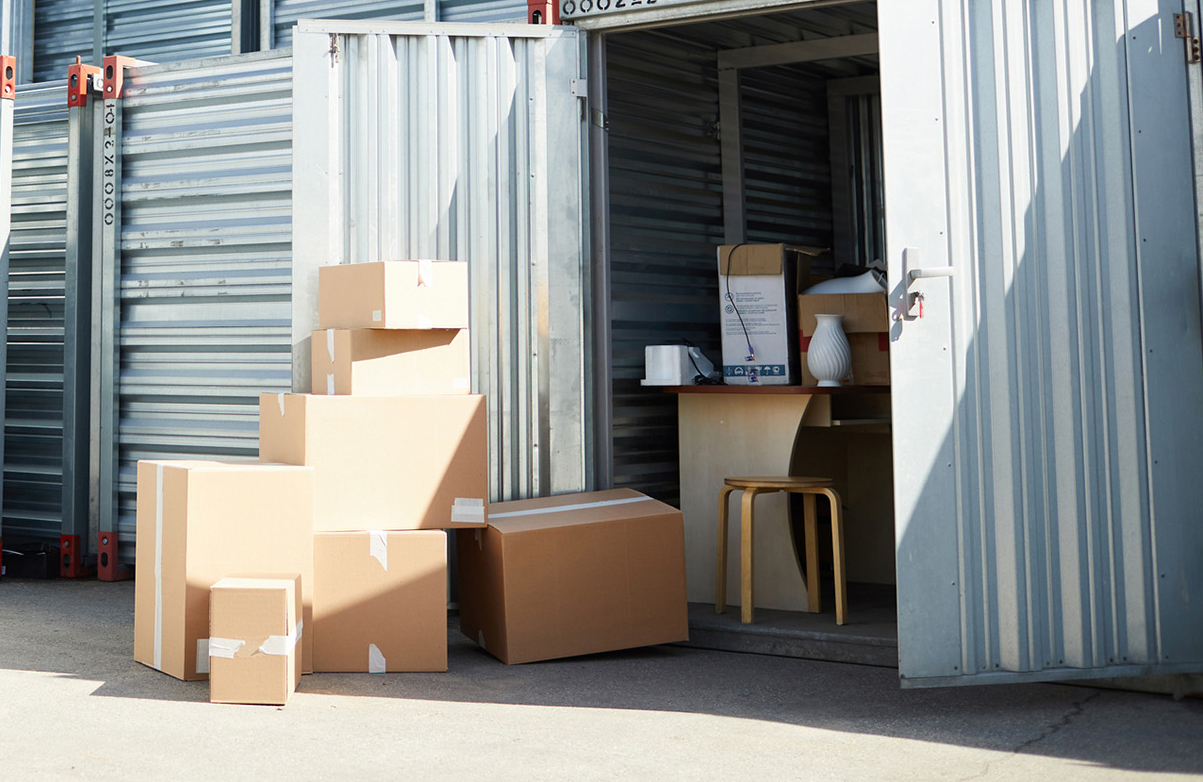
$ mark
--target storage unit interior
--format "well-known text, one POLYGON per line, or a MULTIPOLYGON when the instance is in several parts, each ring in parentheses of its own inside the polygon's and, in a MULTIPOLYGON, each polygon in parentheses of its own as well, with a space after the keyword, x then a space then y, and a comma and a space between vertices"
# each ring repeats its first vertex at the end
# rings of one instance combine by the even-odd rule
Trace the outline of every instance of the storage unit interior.
MULTIPOLYGON (((876 3, 852 3, 608 33, 605 38, 608 111, 613 432, 615 485, 635 488, 680 506, 677 398, 660 389, 643 387, 645 345, 688 341, 720 365, 716 247, 727 242, 784 243, 833 248, 811 271, 827 275, 843 264, 865 265, 884 258, 880 109, 875 48, 876 3), (723 154, 732 155, 732 129, 721 126, 720 54, 735 50, 749 62, 789 58, 791 50, 806 61, 738 68, 741 122, 737 134, 743 160, 744 224, 731 228, 731 191, 724 192, 723 154), (809 60, 823 49, 779 45, 841 37, 856 54, 809 60)), ((896 637, 888 426, 843 441, 854 443, 838 456, 846 479, 879 484, 864 487, 887 520, 863 536, 850 524, 846 542, 852 624, 838 629, 831 618, 830 589, 826 589, 825 615, 759 611, 755 629, 739 627, 737 612, 718 617, 711 606, 691 604, 693 635, 715 645, 755 650, 758 643, 744 635, 721 640, 724 631, 756 633, 777 650, 795 648, 798 654, 890 664, 896 637), (873 637, 886 646, 867 658, 848 648, 819 650, 805 639, 811 631, 873 637)))

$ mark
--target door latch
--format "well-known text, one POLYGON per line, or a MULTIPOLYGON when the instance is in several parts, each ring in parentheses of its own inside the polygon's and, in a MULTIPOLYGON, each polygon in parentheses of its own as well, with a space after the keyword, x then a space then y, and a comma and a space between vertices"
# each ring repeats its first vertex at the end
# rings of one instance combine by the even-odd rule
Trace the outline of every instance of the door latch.
POLYGON ((948 266, 923 268, 917 266, 919 252, 917 248, 905 248, 903 252, 903 276, 905 288, 905 299, 903 311, 899 312, 895 315, 895 321, 912 320, 923 318, 924 296, 922 290, 911 290, 917 280, 944 277, 952 277, 954 273, 954 267, 948 266))

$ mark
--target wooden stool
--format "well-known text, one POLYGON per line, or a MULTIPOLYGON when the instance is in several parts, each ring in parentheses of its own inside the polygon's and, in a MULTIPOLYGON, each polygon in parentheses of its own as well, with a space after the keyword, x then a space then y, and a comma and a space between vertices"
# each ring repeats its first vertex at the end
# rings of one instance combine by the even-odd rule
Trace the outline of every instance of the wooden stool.
POLYGON ((741 623, 753 622, 753 557, 754 500, 757 494, 781 492, 804 494, 804 521, 806 552, 806 571, 809 611, 817 614, 820 610, 816 515, 816 494, 823 494, 828 498, 831 509, 837 625, 846 624, 846 586, 844 576, 843 532, 839 496, 832 488, 832 480, 825 478, 791 476, 787 477, 735 477, 726 479, 719 498, 716 594, 716 613, 724 613, 726 605, 728 498, 732 491, 743 490, 741 514, 741 623))

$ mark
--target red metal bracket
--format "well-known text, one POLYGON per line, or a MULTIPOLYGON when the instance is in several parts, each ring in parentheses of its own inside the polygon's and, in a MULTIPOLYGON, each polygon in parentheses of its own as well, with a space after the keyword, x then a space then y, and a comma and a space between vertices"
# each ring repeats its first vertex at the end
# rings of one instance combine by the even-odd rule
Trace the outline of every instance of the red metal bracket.
POLYGON ((60 538, 60 566, 59 575, 63 578, 81 578, 93 575, 96 571, 91 567, 85 567, 82 553, 83 549, 81 536, 62 534, 60 538))
POLYGON ((137 65, 137 60, 131 57, 114 55, 104 57, 103 64, 103 99, 119 99, 123 97, 124 75, 125 69, 137 65))
POLYGON ((98 533, 97 576, 100 581, 120 581, 132 578, 132 571, 127 567, 119 566, 117 539, 116 533, 102 531, 98 533))
POLYGON ((561 24, 557 0, 528 0, 528 24, 542 24, 557 25, 561 24))
POLYGON ((0 56, 0 98, 11 100, 15 98, 16 80, 16 65, 17 61, 15 56, 5 55, 7 56, 0 56))
POLYGON ((82 107, 87 105, 89 89, 89 77, 101 75, 101 67, 82 64, 77 55, 76 63, 68 67, 68 107, 82 107))

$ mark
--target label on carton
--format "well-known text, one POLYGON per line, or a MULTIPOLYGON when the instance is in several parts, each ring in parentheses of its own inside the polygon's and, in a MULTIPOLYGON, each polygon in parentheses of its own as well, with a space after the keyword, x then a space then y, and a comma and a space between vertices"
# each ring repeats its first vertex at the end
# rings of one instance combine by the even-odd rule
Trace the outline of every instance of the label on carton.
POLYGON ((387 533, 383 531, 369 531, 370 545, 370 553, 372 557, 379 561, 384 570, 388 572, 388 546, 387 533))
POLYGON ((453 523, 476 523, 481 524, 485 523, 484 500, 479 498, 455 498, 450 518, 453 523))
POLYGON ((368 673, 386 673, 387 665, 386 659, 379 649, 374 643, 369 643, 369 658, 368 673))

